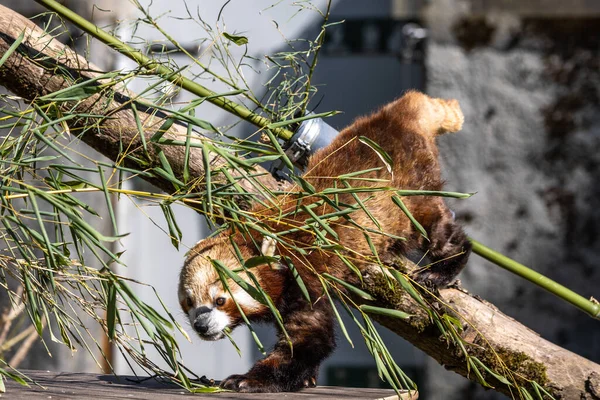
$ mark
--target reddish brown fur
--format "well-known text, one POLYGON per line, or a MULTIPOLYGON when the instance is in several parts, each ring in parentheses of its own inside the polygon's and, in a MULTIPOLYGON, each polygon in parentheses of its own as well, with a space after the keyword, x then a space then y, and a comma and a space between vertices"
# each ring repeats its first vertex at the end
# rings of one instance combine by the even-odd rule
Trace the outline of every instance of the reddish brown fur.
MULTIPOLYGON (((418 92, 409 92, 372 115, 357 119, 352 125, 342 131, 329 146, 317 152, 309 161, 304 179, 314 186, 317 193, 331 187, 344 188, 344 183, 338 177, 343 174, 375 168, 379 170, 363 174, 360 178, 376 178, 386 182, 372 182, 355 179, 348 182, 355 187, 388 187, 419 190, 442 190, 442 184, 435 136, 446 132, 459 130, 464 119, 457 102, 431 98, 418 92), (360 136, 368 137, 386 151, 392 159, 392 174, 372 148, 358 140, 360 136)), ((313 383, 320 363, 334 349, 333 320, 327 299, 322 299, 322 284, 315 274, 325 272, 351 282, 358 278, 333 252, 315 248, 315 234, 308 230, 279 236, 281 240, 307 250, 306 256, 291 250, 280 242, 277 246, 279 254, 290 259, 307 286, 312 302, 307 303, 288 270, 261 266, 256 272, 263 288, 275 302, 284 319, 285 328, 293 343, 293 354, 282 335, 272 354, 255 365, 246 375, 236 375, 223 382, 223 387, 245 391, 272 391, 295 390, 313 383)), ((435 264, 420 274, 418 279, 440 285, 448 284, 465 264, 470 247, 462 230, 453 220, 451 213, 439 196, 403 196, 402 201, 427 232, 430 241, 425 240, 391 198, 394 191, 365 192, 358 195, 381 226, 381 231, 407 239, 403 242, 381 234, 368 234, 382 262, 388 262, 391 251, 399 251, 405 254, 417 249, 428 252, 435 264)), ((357 211, 350 214, 356 226, 342 218, 330 224, 337 234, 345 254, 359 269, 375 260, 361 227, 380 230, 365 212, 357 211)), ((310 215, 301 211, 281 219, 280 215, 293 212, 300 205, 310 205, 321 199, 316 195, 299 199, 294 192, 277 199, 277 207, 267 208, 256 206, 253 211, 270 231, 279 232, 304 225, 310 215)), ((227 242, 230 231, 226 231, 218 237, 196 245, 182 272, 181 283, 207 265, 192 261, 196 255, 218 258, 232 269, 239 265, 227 242)), ((232 235, 246 258, 259 254, 253 241, 238 232, 232 235)), ((270 319, 270 312, 266 307, 249 313, 256 319, 270 319)), ((330 204, 311 209, 319 216, 336 211, 330 204)), ((338 202, 349 204, 357 203, 350 193, 338 195, 338 202)), ((261 234, 253 233, 254 242, 261 243, 261 234)), ((238 311, 228 307, 234 317, 239 318, 238 311)))

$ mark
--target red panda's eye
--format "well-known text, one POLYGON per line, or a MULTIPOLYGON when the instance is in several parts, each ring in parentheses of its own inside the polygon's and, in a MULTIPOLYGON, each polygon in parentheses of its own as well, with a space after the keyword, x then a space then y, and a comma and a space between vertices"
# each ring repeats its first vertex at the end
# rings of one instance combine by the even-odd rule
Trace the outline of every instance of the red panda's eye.
POLYGON ((186 299, 186 303, 187 307, 191 308, 193 305, 193 299, 192 301, 191 297, 187 297, 186 299))
POLYGON ((220 297, 215 300, 215 304, 218 306, 223 306, 225 304, 226 300, 225 298, 221 297, 220 297))

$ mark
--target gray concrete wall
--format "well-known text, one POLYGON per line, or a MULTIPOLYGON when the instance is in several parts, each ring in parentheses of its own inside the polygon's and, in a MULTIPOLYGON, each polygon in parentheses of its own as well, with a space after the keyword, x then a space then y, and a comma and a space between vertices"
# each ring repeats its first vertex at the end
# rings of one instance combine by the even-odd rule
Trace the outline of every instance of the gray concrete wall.
MULTIPOLYGON (((463 1, 442 1, 427 13, 433 39, 429 44, 427 63, 427 91, 431 95, 458 99, 466 116, 463 132, 442 139, 440 145, 447 185, 452 190, 478 192, 471 199, 453 202, 452 206, 472 237, 563 284, 586 297, 599 295, 600 271, 599 199, 600 155, 599 72, 598 19, 585 18, 573 20, 524 18, 509 12, 485 14, 473 17, 463 1)), ((539 288, 473 255, 461 278, 466 289, 480 295, 546 338, 594 361, 600 361, 600 326, 598 322, 539 288)), ((497 396, 445 371, 433 361, 428 361, 428 399, 489 399, 497 396)))

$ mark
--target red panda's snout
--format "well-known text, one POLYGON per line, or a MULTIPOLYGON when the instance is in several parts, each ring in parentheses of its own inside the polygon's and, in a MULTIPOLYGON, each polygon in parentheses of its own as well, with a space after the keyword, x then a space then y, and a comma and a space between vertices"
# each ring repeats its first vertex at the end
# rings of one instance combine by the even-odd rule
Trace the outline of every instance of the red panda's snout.
POLYGON ((202 306, 192 310, 190 314, 190 322, 193 328, 203 340, 215 341, 223 338, 225 329, 231 329, 231 320, 225 311, 223 311, 216 308, 210 308, 206 306, 202 306), (192 320, 193 315, 196 317, 192 320))
POLYGON ((216 284, 209 285, 201 284, 197 281, 191 285, 181 286, 179 292, 179 298, 182 309, 187 316, 192 327, 203 340, 215 341, 221 339, 225 336, 225 330, 230 330, 239 324, 240 318, 232 308, 235 304, 228 293, 224 293, 216 284))
POLYGON ((227 283, 229 290, 225 290, 220 281, 209 283, 201 279, 194 279, 189 282, 180 282, 179 299, 183 312, 187 315, 190 324, 201 339, 211 341, 219 340, 225 337, 225 331, 230 331, 242 323, 243 319, 240 308, 248 319, 252 319, 258 314, 262 315, 268 308, 254 299, 234 282, 229 279, 227 283))

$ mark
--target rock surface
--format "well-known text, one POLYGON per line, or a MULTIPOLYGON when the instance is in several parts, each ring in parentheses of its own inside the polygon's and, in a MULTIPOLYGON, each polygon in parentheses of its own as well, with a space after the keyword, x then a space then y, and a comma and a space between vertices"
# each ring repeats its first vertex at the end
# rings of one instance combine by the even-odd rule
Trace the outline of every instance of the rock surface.
MULTIPOLYGON (((466 117, 463 132, 456 136, 442 138, 440 146, 448 189, 478 193, 468 200, 454 201, 451 205, 471 236, 485 244, 561 283, 585 297, 598 296, 600 248, 600 104, 600 61, 598 39, 598 19, 550 20, 520 19, 507 15, 472 18, 457 4, 454 13, 444 16, 442 11, 428 14, 430 26, 434 26, 427 56, 427 91, 431 96, 457 98, 466 117)), ((600 361, 600 323, 543 290, 473 255, 461 278, 464 286, 553 342, 596 362, 600 361)), ((483 389, 457 376, 440 372, 441 367, 429 360, 427 399, 497 398, 490 392, 483 394, 483 389)), ((454 1, 443 1, 444 7, 451 7, 454 1)))

